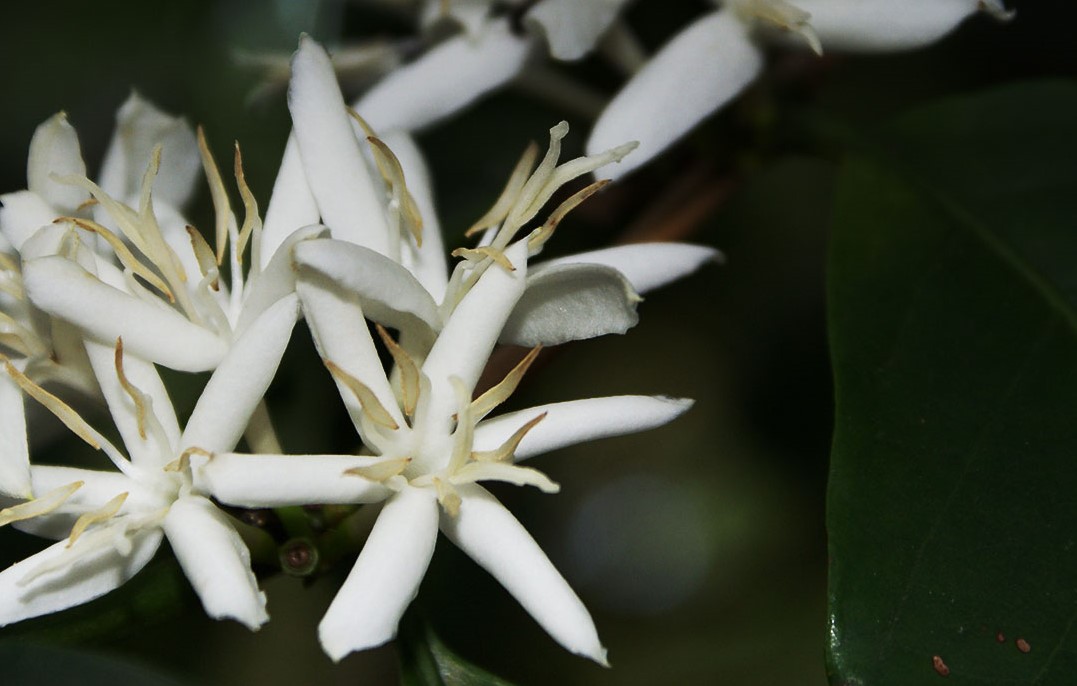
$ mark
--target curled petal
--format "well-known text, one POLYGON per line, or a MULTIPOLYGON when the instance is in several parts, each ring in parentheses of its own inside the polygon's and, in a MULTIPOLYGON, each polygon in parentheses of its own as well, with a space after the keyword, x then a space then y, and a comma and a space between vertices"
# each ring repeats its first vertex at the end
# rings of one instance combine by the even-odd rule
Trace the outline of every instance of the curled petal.
POLYGON ((178 499, 171 507, 162 525, 174 552, 192 586, 199 596, 208 615, 216 619, 233 618, 255 631, 268 620, 265 594, 259 590, 256 578, 250 567, 250 555, 244 543, 226 516, 207 499, 199 496, 189 496, 178 499))
POLYGON ((604 175, 616 177, 623 175, 659 154, 702 120, 734 97, 757 76, 762 67, 763 55, 748 35, 748 27, 733 11, 723 10, 703 17, 676 36, 657 53, 610 102, 596 123, 587 144, 589 153, 596 153, 631 140, 639 140, 639 147, 618 166, 604 169, 604 175))
POLYGON ((482 451, 495 449, 511 436, 520 426, 540 413, 546 413, 545 419, 537 424, 521 441, 514 454, 517 461, 563 447, 591 440, 643 431, 663 425, 678 417, 691 407, 693 401, 656 396, 613 396, 570 401, 539 406, 503 415, 480 423, 475 429, 474 450, 482 451))
POLYGON ((438 504, 431 490, 406 487, 386 502, 355 565, 319 625, 319 637, 324 650, 334 661, 338 661, 351 652, 381 645, 396 636, 399 619, 416 594, 434 551, 438 526, 438 504))
POLYGON ((531 536, 515 517, 484 489, 476 485, 461 485, 457 489, 461 499, 459 511, 455 517, 444 513, 441 518, 441 530, 459 547, 500 582, 555 640, 570 651, 606 665, 606 650, 600 642, 594 623, 585 607, 531 536))

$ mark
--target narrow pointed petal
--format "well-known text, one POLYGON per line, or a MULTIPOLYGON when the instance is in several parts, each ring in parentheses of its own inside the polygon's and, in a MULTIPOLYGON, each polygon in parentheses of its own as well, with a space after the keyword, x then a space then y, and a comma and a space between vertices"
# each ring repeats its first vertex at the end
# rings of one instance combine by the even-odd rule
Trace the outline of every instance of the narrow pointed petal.
POLYGON ((138 193, 154 147, 158 145, 162 147, 160 168, 153 190, 154 200, 178 207, 185 205, 191 197, 198 181, 201 164, 195 134, 189 123, 183 118, 167 114, 133 91, 116 113, 116 127, 104 159, 99 177, 99 184, 104 191, 115 198, 125 201, 138 193))
POLYGON ((469 392, 473 389, 505 324, 524 291, 527 279, 527 248, 526 239, 506 248, 504 255, 515 268, 511 273, 496 264, 490 266, 456 307, 434 344, 421 370, 431 381, 431 398, 428 410, 432 416, 448 417, 455 411, 456 395, 449 378, 457 377, 469 392))
POLYGON ((317 504, 355 504, 379 502, 385 499, 393 492, 383 485, 345 472, 350 469, 367 467, 378 462, 379 458, 338 455, 288 455, 217 453, 197 470, 200 486, 221 502, 242 507, 278 507, 317 504))
POLYGON ((322 47, 307 37, 303 37, 292 61, 292 80, 289 88, 288 101, 300 154, 309 184, 318 206, 323 221, 331 230, 333 237, 367 247, 385 255, 388 249, 388 230, 385 220, 383 202, 379 197, 364 159, 344 104, 329 57, 322 47))
POLYGON ((238 320, 235 326, 234 336, 241 336, 246 330, 269 306, 295 291, 296 272, 294 266, 294 248, 299 242, 328 236, 328 229, 319 223, 296 229, 277 248, 277 252, 260 273, 247 283, 247 289, 238 320))
POLYGON ((161 468, 175 457, 172 453, 180 436, 179 426, 173 405, 161 378, 153 364, 133 355, 124 353, 123 360, 124 375, 130 383, 149 400, 140 419, 139 411, 130 394, 123 387, 116 371, 114 346, 87 340, 85 344, 87 354, 115 424, 120 433, 129 456, 134 463, 155 469, 161 468), (153 432, 151 424, 154 420, 164 433, 163 438, 153 432))
POLYGON ((455 517, 445 514, 441 515, 441 529, 452 541, 500 582, 547 632, 559 643, 570 651, 606 665, 606 651, 598 637, 594 623, 581 601, 520 522, 486 490, 476 485, 462 485, 457 488, 461 498, 460 511, 455 517))
POLYGON ((402 131, 385 133, 381 138, 396 155, 403 169, 408 189, 419 208, 423 221, 423 244, 417 247, 409 241, 402 253, 402 262, 414 275, 436 302, 441 302, 445 294, 448 278, 444 244, 437 215, 430 173, 423 155, 412 136, 402 131))
POLYGON ((714 248, 680 243, 645 243, 620 246, 575 254, 547 261, 531 268, 532 278, 553 266, 569 264, 595 264, 608 266, 623 274, 636 292, 641 294, 663 286, 693 273, 708 263, 719 262, 723 259, 722 254, 714 248))
POLYGON ((37 576, 29 584, 19 585, 28 573, 68 552, 67 540, 62 540, 40 552, 0 572, 0 627, 22 620, 56 612, 88 602, 113 590, 131 578, 151 560, 161 541, 161 531, 155 528, 133 533, 130 538, 133 548, 126 557, 113 547, 104 547, 62 570, 37 576))
POLYGON ((639 298, 623 275, 614 268, 591 264, 560 264, 529 275, 526 288, 501 332, 500 342, 527 347, 538 345, 555 345, 574 340, 582 340, 612 333, 623 334, 638 322, 636 308, 639 298))
POLYGON ((433 553, 437 537, 438 523, 438 504, 431 490, 407 487, 386 502, 355 565, 319 625, 319 637, 324 650, 334 661, 338 661, 351 652, 381 645, 395 637, 400 617, 416 595, 433 553))
POLYGON ((23 499, 33 497, 31 483, 24 401, 21 390, 8 375, 0 371, 0 495, 23 499))
POLYGON ((129 493, 122 512, 151 511, 161 505, 153 493, 139 487, 137 483, 129 477, 117 471, 90 470, 81 468, 33 465, 31 470, 34 493, 40 495, 77 482, 82 484, 59 508, 47 514, 13 524, 14 528, 38 536, 57 540, 68 537, 75 522, 81 515, 99 508, 120 494, 129 493))
POLYGON ((638 396, 632 395, 576 400, 539 406, 507 414, 481 422, 475 429, 474 451, 492 450, 498 447, 526 422, 543 413, 548 415, 525 436, 515 451, 516 462, 563 447, 595 439, 633 433, 661 426, 678 417, 690 408, 694 401, 660 396, 638 396))
MULTIPOLYGON (((296 283, 296 291, 301 301, 308 327, 323 360, 331 361, 351 376, 359 380, 374 393, 381 405, 388 410, 398 426, 405 423, 372 339, 357 295, 348 291, 332 280, 313 270, 303 268, 296 283)), ((361 406, 354 393, 338 380, 338 389, 355 427, 362 436, 361 406)))
POLYGON ((201 327, 195 325, 174 311, 150 303, 102 283, 71 261, 60 257, 46 257, 24 263, 24 282, 30 298, 40 309, 77 325, 98 341, 112 343, 122 335, 127 350, 134 355, 180 371, 204 371, 214 368, 228 351, 225 341, 201 327))
POLYGON ((532 47, 532 41, 514 34, 506 21, 489 22, 478 36, 462 35, 449 39, 410 64, 391 72, 355 104, 355 108, 376 131, 402 130, 415 131, 458 112, 487 93, 507 83, 522 70, 532 47))
POLYGON ((89 197, 88 192, 80 187, 63 184, 53 179, 51 175, 64 176, 86 176, 86 168, 82 158, 77 133, 67 120, 66 114, 61 112, 50 118, 37 127, 30 144, 27 171, 27 188, 62 213, 71 213, 89 197))
POLYGON ((312 240, 295 247, 295 259, 297 263, 322 274, 358 296, 364 315, 374 321, 391 328, 432 332, 441 328, 437 305, 423 286, 408 270, 392 260, 370 249, 343 241, 327 240, 312 240))
POLYGON ((575 0, 543 0, 529 10, 525 16, 525 22, 540 27, 545 34, 552 56, 562 60, 579 60, 590 51, 609 27, 628 0, 592 0, 586 3, 575 0))
POLYGON ((826 50, 873 51, 891 51, 918 48, 941 39, 965 19, 978 11, 983 3, 978 0, 907 0, 897 3, 886 0, 860 0, 856 2, 844 2, 833 0, 798 0, 795 6, 811 14, 810 23, 826 50))
POLYGON ((17 192, 0 195, 0 202, 4 203, 0 211, 0 231, 15 249, 20 250, 25 242, 39 229, 50 224, 58 216, 58 212, 37 194, 30 191, 19 191, 17 192))
POLYGON ((293 294, 282 298, 263 312, 231 347, 208 381, 186 425, 180 444, 182 449, 194 447, 213 452, 229 450, 234 447, 246 428, 257 404, 261 401, 276 372, 298 317, 298 297, 293 294))
POLYGON ((595 154, 632 140, 639 140, 640 146, 618 165, 605 167, 603 176, 618 177, 645 163, 663 151, 701 121, 734 97, 757 76, 763 65, 763 55, 749 37, 747 27, 732 11, 724 10, 703 17, 676 36, 657 53, 610 102, 596 123, 587 144, 588 154, 595 154))
POLYGON ((214 619, 233 618, 255 631, 268 620, 265 594, 259 590, 257 580, 251 569, 249 552, 227 516, 205 498, 198 496, 189 496, 178 499, 171 507, 162 525, 172 549, 192 586, 199 596, 208 615, 214 619))
POLYGON ((288 138, 265 216, 259 250, 261 270, 265 270, 270 261, 291 234, 302 227, 318 223, 320 216, 316 201, 308 183, 294 132, 288 138))

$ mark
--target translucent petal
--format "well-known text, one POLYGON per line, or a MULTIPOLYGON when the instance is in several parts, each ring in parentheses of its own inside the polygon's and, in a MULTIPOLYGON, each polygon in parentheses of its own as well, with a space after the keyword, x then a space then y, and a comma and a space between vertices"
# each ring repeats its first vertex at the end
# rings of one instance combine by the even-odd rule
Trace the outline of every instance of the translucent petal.
POLYGON ((606 651, 598 637, 594 623, 583 604, 535 541, 514 516, 484 489, 476 485, 462 485, 457 489, 461 499, 459 514, 454 517, 443 513, 441 517, 441 530, 460 548, 498 580, 555 640, 571 652, 585 656, 601 664, 606 665, 606 651))
POLYGON ((640 147, 619 164, 603 169, 603 176, 618 177, 645 163, 668 147, 698 123, 734 97, 753 80, 762 68, 763 55, 749 37, 747 25, 731 11, 723 10, 703 17, 678 34, 657 53, 610 102, 596 123, 587 144, 587 151, 592 154, 637 139, 640 147))
POLYGON ((233 618, 255 631, 268 620, 265 594, 259 590, 257 580, 251 569, 249 552, 227 516, 205 498, 198 496, 188 496, 179 499, 171 507, 162 525, 174 553, 191 584, 199 596, 208 615, 214 619, 233 618))
POLYGON ((318 207, 307 180, 295 135, 293 132, 287 142, 266 212, 260 242, 260 267, 264 270, 279 248, 293 232, 300 228, 317 223, 320 217, 318 207))
POLYGON ((292 61, 292 79, 289 89, 288 101, 299 150, 310 188, 315 198, 323 221, 331 230, 333 237, 362 245, 383 254, 388 251, 388 230, 385 220, 383 202, 379 199, 346 110, 329 57, 321 46, 304 36, 292 61))
POLYGON ((541 27, 546 37, 552 56, 564 60, 576 60, 588 53, 602 36, 628 0, 590 0, 583 2, 576 0, 543 0, 529 10, 525 16, 525 22, 541 27))
POLYGON ((408 487, 387 500, 355 565, 319 625, 319 637, 324 650, 333 660, 338 661, 351 652, 381 645, 396 636, 399 619, 416 594, 434 551, 438 526, 438 504, 431 490, 408 487))
POLYGON ((380 502, 393 493, 386 486, 344 472, 350 469, 365 467, 378 462, 378 458, 336 455, 285 455, 220 453, 198 468, 197 475, 201 487, 223 503, 244 507, 278 507, 315 504, 354 504, 380 502))
POLYGON ((514 34, 506 21, 488 22, 479 36, 461 35, 448 40, 410 64, 393 71, 356 102, 355 108, 376 131, 404 130, 412 131, 457 113, 490 91, 502 86, 518 74, 523 67, 530 52, 531 42, 514 34))
POLYGON ((293 294, 282 298, 264 311, 231 347, 208 381, 185 427, 180 444, 181 449, 196 447, 210 452, 232 450, 245 430, 257 404, 261 401, 276 372, 298 317, 298 297, 293 294))
POLYGON ((505 324, 499 340, 504 343, 528 347, 539 345, 554 345, 574 340, 581 340, 612 333, 623 334, 638 322, 636 308, 639 298, 623 275, 613 268, 590 264, 562 264, 549 267, 528 276, 526 289, 505 324))
POLYGON ((644 243, 614 247, 575 254, 543 262, 531 268, 532 279, 553 266, 568 264, 596 264, 608 266, 623 274, 636 292, 642 294, 689 275, 708 263, 720 261, 722 257, 720 252, 710 247, 678 243, 644 243))
POLYGON ((539 406, 499 416, 480 423, 475 430, 474 447, 476 451, 491 450, 500 445, 526 422, 545 412, 547 416, 525 436, 516 450, 515 457, 517 461, 563 447, 595 439, 638 432, 664 425, 684 413, 694 401, 657 396, 626 395, 570 401, 539 406))
POLYGON ((36 128, 30 144, 27 171, 27 188, 61 213, 70 214, 89 197, 87 191, 81 188, 61 183, 53 179, 51 175, 64 176, 86 176, 86 168, 81 155, 77 134, 67 119, 66 114, 61 112, 51 117, 36 128))
POLYGON ((30 583, 23 585, 19 583, 32 571, 51 562, 69 551, 66 539, 62 540, 40 552, 0 572, 0 626, 26 619, 56 612, 88 602, 118 587, 132 577, 150 561, 160 544, 161 532, 158 528, 133 532, 129 537, 133 549, 125 556, 115 548, 103 546, 79 559, 77 563, 56 572, 36 575, 30 583))

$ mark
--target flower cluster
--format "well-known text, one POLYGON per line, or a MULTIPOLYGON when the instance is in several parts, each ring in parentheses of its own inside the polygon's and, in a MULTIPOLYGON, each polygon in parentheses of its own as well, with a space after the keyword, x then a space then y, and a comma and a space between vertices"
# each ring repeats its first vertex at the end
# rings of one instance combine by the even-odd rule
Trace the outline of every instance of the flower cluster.
POLYGON ((586 608, 523 527, 480 483, 497 480, 556 493, 558 485, 522 460, 566 445, 661 426, 685 412, 691 401, 651 396, 621 396, 568 401, 496 415, 544 346, 620 332, 635 325, 638 294, 690 273, 718 256, 713 249, 676 243, 625 246, 533 263, 568 212, 606 184, 591 182, 543 212, 562 187, 628 155, 634 142, 561 163, 560 146, 568 124, 552 127, 547 153, 528 147, 492 209, 468 230, 479 243, 452 251, 456 265, 448 269, 424 161, 414 141, 398 130, 385 133, 346 107, 325 50, 305 37, 293 58, 288 100, 294 126, 264 218, 245 180, 238 144, 232 169, 243 218, 232 210, 228 187, 202 133, 134 96, 119 110, 116 133, 96 182, 88 178, 75 131, 61 113, 40 125, 31 142, 26 190, 0 196, 0 498, 0 522, 57 542, 0 573, 0 625, 59 611, 105 594, 139 573, 166 539, 208 614, 259 628, 269 617, 246 543, 231 516, 239 508, 383 503, 375 525, 319 628, 322 645, 333 659, 389 641, 425 573, 439 530, 501 582, 556 641, 574 652, 605 664, 605 652, 586 608), (296 323, 303 319, 363 443, 358 454, 283 454, 264 400, 296 323), (31 463, 25 398, 44 405, 81 439, 108 458, 107 470, 31 463), (211 372, 192 413, 181 426, 157 365, 182 372, 211 372), (208 241, 183 215, 202 168, 214 206, 214 227, 208 241), (124 450, 83 419, 68 402, 73 391, 106 404, 124 450), (480 377, 498 343, 532 349, 497 384, 481 388, 480 377))

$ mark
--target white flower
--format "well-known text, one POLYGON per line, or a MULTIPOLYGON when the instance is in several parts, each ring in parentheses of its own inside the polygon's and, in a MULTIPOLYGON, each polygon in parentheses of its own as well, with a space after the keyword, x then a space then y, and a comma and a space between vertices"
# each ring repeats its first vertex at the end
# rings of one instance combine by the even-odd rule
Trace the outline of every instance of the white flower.
POLYGON ((5 376, 44 404, 89 444, 105 452, 119 472, 36 465, 30 468, 36 499, 0 511, 0 523, 16 522, 19 529, 62 540, 0 573, 0 626, 85 603, 118 587, 149 562, 165 536, 210 617, 232 617, 254 630, 267 620, 265 600, 250 569, 249 554, 227 517, 210 499, 213 494, 193 484, 190 462, 193 457, 234 447, 267 387, 296 320, 297 300, 294 294, 269 306, 239 339, 211 377, 182 433, 172 405, 153 364, 125 354, 119 340, 114 348, 87 340, 86 350, 130 460, 72 410, 28 379, 5 360, 5 376))
POLYGON ((756 36, 781 32, 793 35, 817 52, 827 49, 863 51, 891 51, 917 48, 940 39, 973 13, 981 10, 1003 19, 1011 16, 997 0, 794 0, 717 0, 723 8, 700 18, 679 33, 654 55, 611 101, 594 126, 586 149, 598 151, 628 135, 639 139, 641 148, 615 173, 624 174, 653 158, 750 84, 763 68, 764 55, 756 36))
MULTIPOLYGON (((323 646, 333 659, 391 640, 402 613, 415 595, 430 560, 439 529, 482 566, 495 576, 557 641, 570 650, 604 663, 606 655, 587 610, 520 523, 478 483, 490 479, 554 491, 558 488, 543 473, 514 463, 545 451, 599 437, 628 433, 664 424, 684 412, 691 402, 657 397, 627 396, 557 403, 486 419, 486 415, 510 395, 534 357, 534 352, 496 386, 472 401, 473 391, 489 355, 527 286, 527 238, 510 245, 501 253, 457 267, 473 278, 421 363, 416 361, 383 330, 379 331, 396 364, 391 379, 383 370, 356 294, 306 267, 296 286, 320 352, 337 381, 356 429, 373 456, 216 454, 197 473, 222 502, 251 507, 270 507, 308 503, 367 503, 387 501, 351 573, 318 628, 323 646)), ((307 254, 299 259, 308 265, 318 260, 307 254)))

